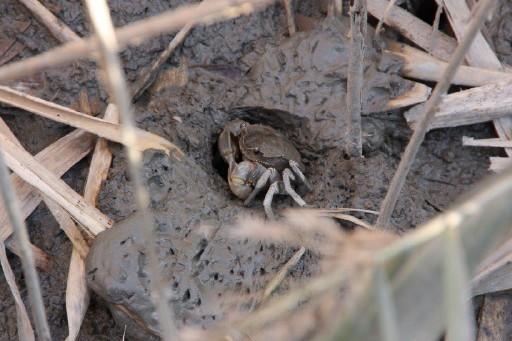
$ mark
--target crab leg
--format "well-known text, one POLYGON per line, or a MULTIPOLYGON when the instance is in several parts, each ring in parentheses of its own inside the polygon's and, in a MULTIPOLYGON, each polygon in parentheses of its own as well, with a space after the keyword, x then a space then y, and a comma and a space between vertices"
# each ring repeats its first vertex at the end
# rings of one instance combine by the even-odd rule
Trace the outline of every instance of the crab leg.
POLYGON ((278 183, 277 181, 271 184, 265 196, 263 203, 264 209, 266 214, 269 219, 275 219, 271 206, 273 198, 274 195, 279 192, 279 188, 278 183))
POLYGON ((266 186, 269 180, 270 179, 274 179, 276 170, 273 168, 267 168, 258 179, 256 184, 253 190, 249 196, 244 202, 244 205, 249 205, 256 196, 261 190, 263 188, 266 186))
POLYGON ((290 169, 286 168, 283 172, 283 180, 285 191, 286 193, 290 195, 295 202, 300 206, 302 207, 306 206, 306 204, 304 200, 298 195, 291 185, 291 181, 289 180, 295 180, 295 177, 290 169))
POLYGON ((313 190, 312 189, 311 185, 310 185, 305 176, 300 169, 297 162, 293 160, 290 160, 289 163, 290 167, 299 178, 304 184, 308 190, 309 191, 313 190))

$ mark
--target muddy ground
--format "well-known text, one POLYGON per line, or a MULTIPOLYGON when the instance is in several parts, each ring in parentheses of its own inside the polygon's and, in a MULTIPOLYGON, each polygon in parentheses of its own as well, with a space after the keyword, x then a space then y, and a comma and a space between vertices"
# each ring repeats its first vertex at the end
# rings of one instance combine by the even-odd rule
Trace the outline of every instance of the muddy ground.
MULTIPOLYGON (((138 126, 163 136, 178 144, 188 156, 185 167, 189 165, 215 202, 215 208, 203 207, 199 213, 193 209, 179 213, 228 224, 237 212, 243 210, 242 203, 231 194, 225 180, 225 166, 215 153, 216 136, 227 121, 240 114, 230 114, 230 108, 247 105, 258 105, 255 87, 245 95, 239 92, 247 80, 265 82, 265 68, 257 75, 254 67, 271 46, 275 49, 287 39, 285 17, 281 6, 274 6, 261 13, 205 28, 196 28, 175 55, 166 65, 167 70, 183 65, 183 59, 188 66, 188 83, 182 87, 171 86, 153 87, 135 104, 138 126)), ((352 207, 377 209, 411 133, 400 112, 372 113, 364 117, 365 159, 350 160, 344 156, 342 142, 326 145, 325 141, 311 143, 292 126, 283 125, 291 120, 268 121, 267 115, 249 115, 253 120, 267 122, 290 137, 300 148, 314 190, 305 195, 306 202, 316 207, 352 207)), ((437 130, 429 133, 421 149, 393 217, 394 224, 404 231, 421 223, 449 206, 458 196, 488 174, 488 156, 500 155, 498 151, 478 148, 462 148, 461 141, 464 135, 479 138, 494 137, 491 124, 480 124, 461 128, 437 130)), ((53 336, 57 340, 63 340, 67 334, 64 296, 71 245, 45 207, 41 204, 27 221, 33 243, 53 257, 52 271, 40 274, 43 295, 53 336)), ((37 95, 64 105, 77 105, 79 91, 86 88, 90 98, 104 107, 108 97, 96 80, 94 64, 90 62, 76 62, 72 66, 47 71, 43 74, 12 85, 27 88, 37 95)), ((57 45, 57 41, 15 0, 5 0, 0 3, 0 26, 7 37, 15 37, 22 46, 13 60, 37 54, 57 45), (16 34, 20 26, 25 30, 23 34, 16 34)), ((15 109, 0 107, 0 113, 27 149, 34 154, 68 132, 70 128, 15 109)), ((120 146, 112 145, 114 153, 113 166, 99 199, 99 208, 116 221, 129 216, 135 208, 124 155, 120 146)), ((155 208, 164 220, 173 208, 169 201, 184 184, 174 183, 175 175, 171 161, 157 153, 146 153, 146 176, 155 208)), ((121 339, 123 332, 102 300, 94 294, 80 334, 80 340, 121 339)), ((121 25, 156 14, 187 1, 153 1, 144 5, 138 2, 111 0, 110 4, 115 24, 121 25)), ((128 81, 134 81, 143 67, 150 63, 166 45, 170 38, 164 35, 122 53, 128 81)), ((84 19, 80 1, 53 1, 41 1, 80 35, 87 35, 88 27, 84 19)), ((16 336, 15 305, 4 280, 0 280, 0 340, 13 340, 16 336)), ((506 63, 510 58, 510 22, 503 19, 497 27, 490 27, 489 33, 500 57, 506 63)), ((88 158, 75 165, 63 179, 80 193, 83 189, 89 162, 88 158)), ((319 19, 324 14, 316 1, 301 1, 297 12, 319 19)), ((10 259, 24 299, 27 295, 18 257, 11 255, 10 259)), ((305 257, 293 277, 307 276, 314 265, 314 257, 305 257)), ((264 253, 269 260, 279 262, 277 256, 287 259, 291 251, 281 249, 264 253)), ((189 208, 206 199, 193 193, 180 204, 189 208)), ((282 197, 274 204, 277 210, 295 205, 290 198, 282 197)), ((273 100, 280 109, 290 109, 289 103, 278 98, 273 100)), ((262 208, 257 203, 247 211, 261 215, 262 208)), ((332 119, 332 112, 325 110, 319 121, 332 119)), ((503 2, 503 14, 512 7, 503 2)))

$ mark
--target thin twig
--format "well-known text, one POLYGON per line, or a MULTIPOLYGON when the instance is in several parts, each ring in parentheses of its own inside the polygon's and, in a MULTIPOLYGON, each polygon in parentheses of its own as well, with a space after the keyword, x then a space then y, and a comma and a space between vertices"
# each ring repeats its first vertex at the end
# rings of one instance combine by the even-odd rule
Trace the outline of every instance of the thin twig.
POLYGON ((352 157, 362 157, 362 139, 361 118, 362 106, 364 95, 364 70, 365 38, 367 30, 367 17, 366 0, 356 0, 350 10, 351 36, 350 40, 351 42, 347 84, 347 94, 346 101, 347 109, 349 113, 349 135, 350 139, 349 146, 349 152, 352 157))
POLYGON ((13 190, 5 159, 3 149, 0 153, 0 190, 8 216, 14 231, 15 236, 21 249, 21 258, 23 271, 28 289, 31 306, 38 336, 41 340, 50 341, 51 337, 41 293, 38 277, 27 231, 20 209, 18 201, 13 190))
POLYGON ((144 71, 134 84, 134 86, 132 89, 132 100, 135 102, 144 92, 152 83, 156 77, 156 75, 162 66, 176 49, 183 42, 190 32, 194 26, 193 24, 187 24, 178 32, 169 44, 167 48, 162 52, 149 68, 144 71))
POLYGON ((437 36, 439 33, 439 27, 441 15, 443 11, 443 5, 438 3, 437 5, 437 9, 435 15, 434 21, 432 27, 432 31, 430 47, 433 50, 435 48, 435 44, 437 40, 437 36))
POLYGON ((464 37, 455 51, 453 56, 444 73, 444 76, 436 86, 431 97, 425 106, 424 111, 418 124, 404 153, 397 170, 392 180, 385 198, 382 204, 376 226, 386 228, 390 228, 390 219, 399 195, 417 152, 423 140, 432 119, 442 98, 446 93, 457 70, 458 66, 462 63, 467 52, 475 36, 483 24, 487 15, 495 4, 496 0, 482 0, 478 9, 468 26, 464 37))
MULTIPOLYGON (((170 10, 156 16, 129 24, 115 31, 120 49, 129 44, 140 44, 146 39, 159 35, 165 32, 174 32, 191 23, 204 24, 210 24, 235 18, 242 15, 247 15, 255 11, 262 9, 276 1, 274 0, 217 0, 202 4, 203 3, 182 6, 175 10, 170 10)), ((72 61, 93 55, 99 43, 97 37, 90 37, 65 44, 37 56, 9 64, 0 68, 0 83, 4 83, 51 67, 55 67, 72 61)))
POLYGON ((177 331, 172 309, 169 305, 163 276, 160 270, 156 248, 156 239, 153 220, 149 208, 149 196, 145 187, 142 172, 142 153, 135 146, 136 142, 135 125, 131 105, 130 96, 118 54, 119 47, 110 15, 108 6, 105 0, 86 0, 89 16, 99 42, 100 53, 102 58, 102 64, 109 82, 111 95, 122 117, 121 132, 127 150, 129 165, 134 185, 134 191, 142 224, 143 235, 146 241, 151 279, 150 284, 153 301, 156 307, 162 338, 168 341, 177 339, 177 331))
POLYGON ((390 0, 386 7, 386 8, 383 15, 380 17, 377 25, 375 31, 375 37, 378 38, 382 29, 383 24, 386 20, 392 8, 395 6, 396 0, 390 0))
POLYGON ((292 0, 282 0, 285 10, 287 19, 287 23, 289 35, 290 37, 294 35, 296 32, 296 28, 294 15, 293 6, 292 0))
POLYGON ((29 9, 37 19, 39 21, 50 31, 55 38, 61 42, 65 42, 80 39, 80 37, 67 26, 63 23, 56 17, 45 7, 37 0, 18 0, 29 9))

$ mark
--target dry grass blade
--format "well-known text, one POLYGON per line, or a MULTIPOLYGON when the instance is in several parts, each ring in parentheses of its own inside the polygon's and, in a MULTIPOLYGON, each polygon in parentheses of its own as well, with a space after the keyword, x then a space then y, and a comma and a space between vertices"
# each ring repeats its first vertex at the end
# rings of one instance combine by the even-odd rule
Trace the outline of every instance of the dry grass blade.
MULTIPOLYGON (((49 271, 50 263, 50 257, 43 251, 32 244, 31 245, 32 251, 36 262, 36 266, 44 271, 49 271)), ((0 117, 0 132, 4 134, 12 141, 16 143, 21 146, 18 140, 4 121, 0 117)), ((5 244, 10 250, 16 254, 21 255, 21 248, 17 245, 15 240, 5 240, 5 244)), ((0 217, 5 211, 0 210, 0 217)), ((14 186, 16 193, 18 193, 16 186, 14 186)), ((14 183, 14 178, 11 177, 11 181, 14 183)), ((1 205, 0 208, 4 208, 1 205)), ((1 241, 4 242, 4 240, 1 241)))
POLYGON ((48 341, 52 340, 47 320, 37 273, 27 230, 20 208, 19 204, 12 185, 7 167, 7 163, 6 159, 10 159, 8 154, 9 144, 17 148, 19 148, 16 144, 11 142, 2 134, 3 140, 0 144, 2 148, 0 155, 0 191, 7 214, 13 228, 14 234, 21 251, 21 259, 23 271, 28 289, 31 306, 38 336, 41 340, 48 341))
MULTIPOLYGON (((446 316, 442 313, 444 285, 442 280, 443 266, 449 257, 445 254, 446 246, 445 234, 448 229, 457 230, 460 236, 460 255, 466 254, 467 273, 471 273, 490 251, 496 248, 510 232, 510 223, 512 216, 508 199, 512 193, 512 169, 504 174, 482 184, 472 192, 466 201, 430 221, 378 253, 375 258, 378 263, 384 265, 389 277, 394 299, 399 333, 402 340, 433 340, 440 336, 446 326, 446 316)), ((349 340, 359 339, 363 340, 378 339, 377 320, 375 302, 371 301, 373 290, 365 290, 352 316, 348 319, 341 317, 336 323, 339 329, 337 335, 349 340), (366 316, 362 320, 359 316, 366 316)), ((457 290, 465 290, 459 285, 457 290)), ((459 314, 465 313, 459 310, 459 314)))
POLYGON ((159 56, 152 64, 137 80, 133 88, 132 95, 133 101, 137 100, 151 84, 156 78, 157 74, 161 67, 169 58, 176 49, 177 47, 181 45, 190 32, 194 26, 193 24, 187 24, 177 33, 168 46, 159 56))
POLYGON ((32 12, 37 19, 39 21, 48 28, 54 37, 61 42, 74 40, 79 39, 79 36, 77 35, 57 18, 45 7, 37 0, 18 0, 24 5, 32 12))
POLYGON ((400 340, 399 335, 398 326, 392 291, 386 271, 381 266, 377 265, 374 272, 374 285, 376 293, 375 294, 377 300, 377 304, 379 309, 378 314, 379 324, 381 339, 385 341, 389 341, 400 340))
POLYGON ((473 340, 475 335, 472 321, 473 315, 470 297, 469 284, 465 262, 465 257, 460 242, 459 231, 454 229, 447 229, 444 235, 445 242, 444 263, 444 309, 447 322, 446 341, 467 340, 473 340))
MULTIPOLYGON (((439 81, 448 63, 431 56, 424 52, 402 43, 390 42, 388 45, 388 50, 392 55, 400 57, 404 61, 404 65, 401 70, 401 74, 405 76, 426 81, 439 81)), ((498 70, 492 70, 476 67, 462 66, 461 65, 453 79, 452 83, 467 86, 480 86, 495 83, 502 81, 512 81, 512 73, 498 70)))
MULTIPOLYGON (((47 118, 79 128, 115 142, 122 143, 123 141, 119 124, 117 124, 84 114, 62 106, 14 90, 0 85, 0 101, 8 104, 37 114, 47 118)), ((183 154, 182 151, 172 143, 161 137, 139 129, 134 130, 136 142, 135 147, 141 151, 148 149, 156 149, 180 158, 183 154)))
MULTIPOLYGON (((35 158, 44 166, 58 177, 62 176, 65 172, 89 153, 93 145, 93 136, 83 131, 76 130, 60 139, 37 154, 35 158)), ((20 202, 23 218, 28 217, 41 201, 41 197, 37 190, 27 183, 16 174, 11 174, 11 181, 16 191, 16 195, 20 202)), ((0 210, 0 240, 5 240, 12 234, 12 229, 9 223, 5 210, 0 210)))
POLYGON ((73 244, 73 248, 77 250, 80 255, 85 259, 89 251, 89 246, 80 231, 76 224, 68 213, 61 207, 52 200, 45 196, 42 197, 46 205, 59 224, 60 228, 62 229, 73 244))
MULTIPOLYGON (((512 85, 510 81, 505 81, 494 84, 490 84, 454 93, 444 96, 434 116, 429 125, 429 129, 458 126, 484 122, 509 115, 512 110, 512 85)), ((404 115, 407 121, 412 127, 416 126, 419 120, 421 113, 425 107, 423 103, 407 111, 404 115)))
POLYGON ((371 225, 360 219, 351 215, 338 213, 334 213, 326 215, 327 216, 341 220, 349 221, 361 227, 365 228, 369 230, 375 230, 375 228, 371 225))
MULTIPOLYGON (((52 258, 45 252, 41 249, 32 244, 31 243, 32 254, 33 252, 35 263, 37 268, 44 272, 49 272, 52 266, 52 258)), ((21 249, 16 240, 12 238, 8 238, 4 241, 5 245, 10 251, 19 256, 21 256, 21 249)))
POLYGON ((4 245, 1 241, 0 244, 0 261, 2 268, 4 276, 12 294, 15 302, 17 318, 18 334, 20 340, 24 340, 31 341, 35 340, 34 332, 33 331, 28 314, 16 284, 15 276, 12 270, 8 261, 4 245))
MULTIPOLYGON (((71 240, 75 246, 79 249, 81 254, 85 257, 87 254, 89 248, 88 246, 74 222, 66 211, 64 211, 61 207, 57 205, 47 197, 43 196, 43 198, 47 206, 54 216, 58 222, 60 226, 71 240)), ((23 148, 20 142, 5 123, 3 120, 0 120, 0 132, 5 135, 5 137, 15 144, 20 148, 23 148)))
POLYGON ((282 282, 291 269, 297 264, 305 252, 305 247, 301 246, 279 271, 272 279, 265 288, 262 294, 262 299, 261 297, 260 303, 264 303, 279 286, 282 282))
POLYGON ((310 298, 335 288, 341 284, 346 279, 343 272, 337 269, 329 274, 313 279, 301 288, 292 291, 284 295, 273 300, 266 305, 238 321, 234 321, 232 325, 243 331, 249 332, 260 328, 269 322, 277 319, 284 314, 296 307, 302 302, 310 298))
MULTIPOLYGON (((208 24, 231 19, 242 15, 246 15, 272 4, 276 0, 217 0, 208 2, 208 4, 196 4, 184 5, 177 9, 168 11, 154 17, 132 23, 121 28, 116 31, 116 38, 121 47, 130 44, 139 44, 148 38, 159 35, 165 32, 174 32, 191 23, 208 24)), ((0 84, 11 80, 52 67, 58 66, 75 60, 89 56, 97 50, 98 40, 94 37, 71 42, 39 55, 22 61, 9 64, 0 68, 0 84)))
MULTIPOLYGON (((74 247, 71 258, 68 275, 68 279, 66 291, 66 307, 68 326, 68 336, 65 341, 73 341, 77 338, 89 304, 90 296, 89 290, 86 284, 85 259, 89 250, 83 255, 78 247, 74 247)), ((106 178, 111 164, 112 154, 105 139, 98 138, 91 161, 88 175, 84 191, 84 197, 85 201, 93 206, 96 206, 96 201, 100 191, 102 183, 106 178)), ((119 114, 117 109, 114 104, 109 104, 104 115, 104 119, 115 123, 119 122, 119 114)))
POLYGON ((76 248, 74 248, 71 255, 70 268, 68 275, 66 291, 66 309, 69 333, 65 341, 74 341, 78 336, 79 331, 89 303, 89 292, 87 287, 85 263, 84 258, 81 257, 76 248))
POLYGON ((429 101, 426 103, 425 108, 404 153, 397 170, 390 184, 389 189, 381 206, 379 217, 375 225, 386 228, 390 227, 391 216, 400 192, 417 153, 439 104, 446 93, 457 70, 472 43, 474 37, 482 26, 487 15, 495 4, 496 0, 482 0, 473 18, 467 27, 464 38, 456 49, 452 58, 444 73, 443 79, 437 84, 429 101))
POLYGON ((64 208, 80 223, 88 230, 91 235, 95 235, 107 228, 112 224, 109 218, 96 209, 85 202, 82 197, 75 192, 64 182, 40 163, 31 155, 11 141, 4 135, 0 133, 0 142, 4 151, 8 166, 24 180, 41 191, 64 208))
MULTIPOLYGON (((84 192, 84 197, 87 202, 93 206, 96 206, 96 201, 103 181, 107 178, 112 159, 112 154, 108 146, 108 141, 102 138, 99 138, 96 143, 89 170, 84 192)), ((119 123, 119 114, 117 109, 114 104, 109 104, 104 115, 104 120, 114 123, 119 123)))
MULTIPOLYGON (((105 0, 86 0, 89 16, 98 39, 102 65, 107 76, 112 99, 122 116, 122 138, 127 150, 129 165, 134 185, 134 192, 143 227, 143 236, 147 245, 147 250, 151 278, 150 285, 151 294, 156 310, 159 323, 161 337, 168 341, 177 339, 177 331, 174 318, 174 313, 168 302, 167 288, 160 270, 156 248, 156 238, 153 220, 149 211, 149 197, 142 176, 142 154, 136 147, 136 130, 131 105, 130 96, 118 54, 118 44, 108 6, 105 0)), ((211 2, 199 4, 205 7, 211 2)))

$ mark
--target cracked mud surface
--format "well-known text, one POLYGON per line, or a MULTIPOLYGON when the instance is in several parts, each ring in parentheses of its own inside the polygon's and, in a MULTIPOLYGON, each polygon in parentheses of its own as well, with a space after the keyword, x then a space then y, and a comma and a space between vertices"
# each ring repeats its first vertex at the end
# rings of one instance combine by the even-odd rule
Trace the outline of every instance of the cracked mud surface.
MULTIPOLYGON (((247 209, 230 192, 224 177, 225 168, 214 152, 217 135, 225 123, 235 117, 266 123, 283 132, 299 147, 306 165, 306 174, 315 189, 303 198, 314 207, 352 207, 377 209, 411 132, 399 112, 372 113, 363 117, 365 159, 349 160, 344 157, 343 135, 321 127, 324 123, 344 131, 343 114, 338 103, 330 102, 333 93, 344 94, 343 82, 329 84, 329 78, 343 78, 325 68, 329 61, 322 61, 315 75, 299 69, 316 59, 293 58, 295 51, 311 51, 315 44, 306 38, 316 39, 311 31, 287 41, 285 19, 282 8, 276 5, 262 13, 209 27, 195 29, 166 67, 170 69, 179 65, 182 55, 188 63, 188 83, 182 87, 152 88, 135 104, 138 126, 163 136, 178 144, 188 156, 184 162, 178 163, 154 152, 145 153, 145 174, 161 236, 161 256, 174 286, 180 323, 209 325, 222 318, 223 310, 218 308, 217 294, 227 295, 231 291, 255 290, 293 254, 294 248, 278 245, 264 245, 257 241, 235 242, 226 237, 225 227, 231 224, 238 213, 262 214, 260 200, 247 209), (275 76, 292 85, 282 92, 274 91, 272 80, 275 76), (311 92, 311 101, 298 97, 300 88, 311 92), (254 105, 284 110, 278 113, 259 110, 254 105), (250 106, 252 111, 234 111, 230 108, 250 106), (276 66, 276 55, 284 57, 285 62, 276 66), (200 225, 209 225, 216 231, 198 229, 200 225)), ((483 139, 494 135, 491 125, 481 124, 462 128, 437 130, 429 133, 421 149, 397 206, 393 221, 402 231, 418 225, 449 206, 458 196, 487 174, 488 160, 493 150, 462 148, 461 141, 463 134, 483 139)), ((94 295, 80 334, 80 340, 122 339, 124 323, 116 324, 105 302, 125 304, 146 320, 150 330, 155 327, 154 315, 148 306, 145 277, 147 272, 137 223, 107 232, 96 245, 89 270, 103 265, 95 274, 98 295, 94 295)), ((40 274, 46 308, 54 338, 60 340, 66 337, 65 288, 71 245, 42 204, 28 219, 32 242, 50 254, 54 259, 52 271, 40 274)), ((34 88, 38 96, 66 105, 77 103, 79 91, 84 88, 105 107, 107 97, 105 91, 99 90, 93 63, 79 62, 72 66, 46 71, 34 88)), ((131 215, 135 207, 124 153, 119 146, 113 145, 114 156, 113 165, 99 199, 99 208, 118 222, 131 215)), ((67 132, 69 128, 12 108, 0 107, 0 113, 30 152, 36 152, 67 132)), ((17 58, 35 55, 58 44, 15 0, 7 0, 0 4, 0 24, 9 28, 14 20, 31 23, 22 39, 25 47, 17 58)), ((109 1, 116 26, 152 15, 187 1, 155 1, 148 5, 118 0, 109 1)), ((122 53, 129 81, 167 45, 169 36, 161 36, 122 53)), ((88 29, 82 14, 81 1, 42 1, 81 36, 87 34, 88 29)), ((13 340, 16 336, 15 306, 4 279, 0 281, 0 340, 13 340)), ((367 70, 372 73, 377 94, 372 101, 377 109, 390 93, 406 86, 376 76, 379 64, 376 59, 367 70)), ((83 190, 89 159, 85 159, 63 177, 79 193, 83 190)), ((307 253, 291 274, 290 279, 295 281, 311 275, 315 269, 316 259, 307 253)), ((24 300, 27 295, 19 260, 12 255, 11 260, 24 300)), ((318 17, 323 14, 315 2, 304 2, 299 9, 301 13, 318 17)), ((290 198, 280 196, 273 207, 278 210, 295 205, 290 198)), ((344 59, 342 49, 335 57, 344 59)))

